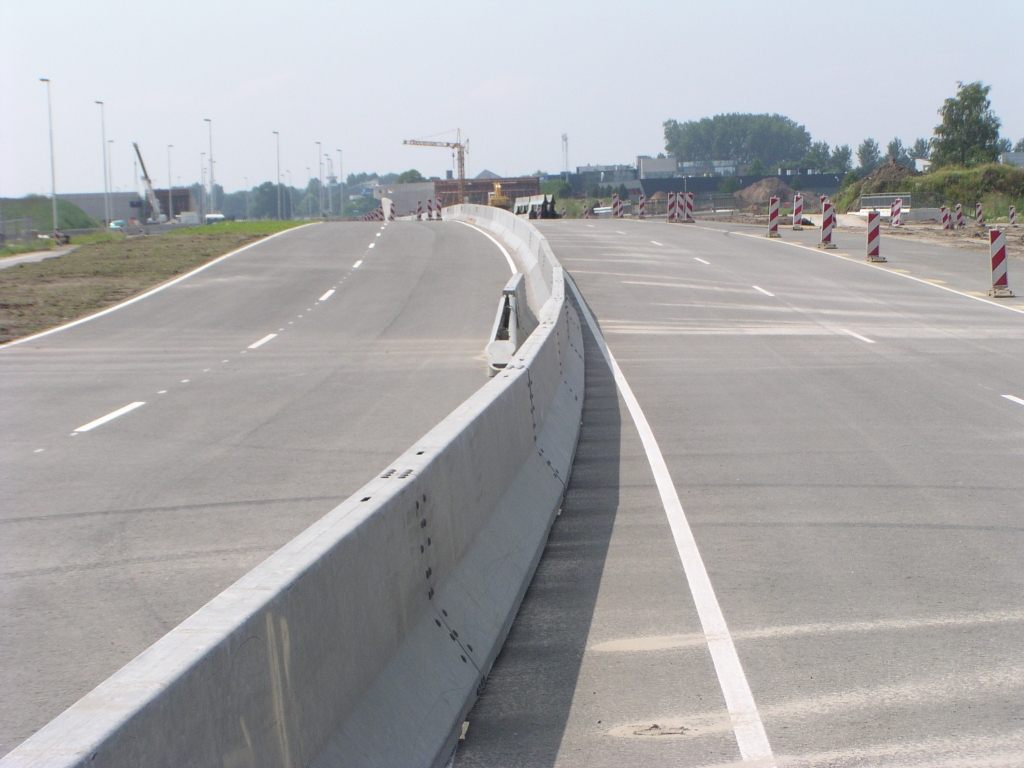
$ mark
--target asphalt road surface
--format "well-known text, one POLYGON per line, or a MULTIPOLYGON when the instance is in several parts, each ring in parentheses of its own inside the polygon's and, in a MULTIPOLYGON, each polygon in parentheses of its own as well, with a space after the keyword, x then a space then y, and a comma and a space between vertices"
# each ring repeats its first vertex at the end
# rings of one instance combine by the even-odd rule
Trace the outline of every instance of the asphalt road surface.
POLYGON ((143 300, 72 328, 0 350, 0 740, 0 754, 5 754, 298 533, 354 492, 488 380, 483 350, 509 269, 502 255, 484 235, 456 223, 320 224, 294 230, 250 248, 143 300))
MULTIPOLYGON (((782 766, 1014 766, 1024 764, 1024 317, 1024 313, 980 300, 988 281, 987 254, 885 238, 883 269, 863 264, 863 235, 840 235, 838 252, 813 251, 818 233, 783 231, 783 242, 766 240, 762 230, 628 221, 542 222, 554 251, 581 289, 665 460, 659 489, 650 454, 593 331, 587 334, 587 387, 580 444, 565 503, 505 647, 473 712, 454 766, 719 766, 740 764, 739 731, 749 755, 782 766), (711 602, 682 568, 690 530, 713 591, 711 602), (713 639, 721 654, 713 658, 701 626, 717 606, 728 628, 713 639), (670 527, 667 510, 677 495, 689 525, 670 527), (754 709, 742 710, 745 690, 754 709), (730 646, 739 665, 728 667, 730 646)), ((1024 290, 1024 270, 1013 260, 1010 281, 1024 290)))

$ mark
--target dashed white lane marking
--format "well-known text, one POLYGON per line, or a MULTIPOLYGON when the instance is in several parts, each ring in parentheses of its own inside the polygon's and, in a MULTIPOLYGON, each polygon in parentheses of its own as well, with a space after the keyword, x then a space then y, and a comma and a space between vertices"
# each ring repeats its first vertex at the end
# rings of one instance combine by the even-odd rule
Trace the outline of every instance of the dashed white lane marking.
POLYGON ((185 379, 181 380, 181 383, 189 383, 190 380, 188 379, 185 379))
POLYGON ((381 233, 376 233, 375 237, 380 237, 381 235, 381 233))
POLYGON ((41 448, 40 449, 36 449, 35 448, 34 453, 40 453, 44 451, 46 449, 41 448))
POLYGON ((1013 395, 1006 394, 1001 396, 1004 398, 1024 406, 1024 399, 1022 399, 1013 395))
POLYGON ((652 430, 634 394, 606 343, 602 333, 570 276, 566 275, 566 283, 573 292, 606 362, 613 372, 615 380, 635 424, 646 452, 699 617, 731 720, 734 733, 743 761, 759 761, 760 768, 774 768, 775 764, 771 748, 754 699, 709 577, 668 469, 652 430))
POLYGON ((145 405, 145 401, 136 401, 75 429, 74 432, 78 433, 91 431, 91 430, 123 415, 141 406, 145 405))
POLYGON ((590 224, 585 225, 590 228, 595 228, 594 225, 590 224))
POLYGON ((371 249, 374 248, 375 244, 376 243, 370 243, 368 247, 369 248, 371 249))
POLYGON ((626 235, 626 233, 622 231, 618 231, 617 229, 616 233, 623 235, 626 235))
POLYGON ((845 333, 866 343, 872 344, 876 343, 874 341, 864 336, 854 332, 847 329, 839 329, 845 333))
POLYGON ((663 246, 663 244, 657 241, 651 240, 651 243, 659 246, 663 246))
POLYGON ((701 263, 706 265, 710 265, 710 262, 698 257, 694 257, 695 260, 701 263))
POLYGON ((160 392, 159 390, 157 394, 166 394, 168 390, 161 390, 160 392))
POLYGON ((317 301, 325 301, 331 297, 335 293, 335 289, 332 288, 324 293, 317 301))
POLYGON ((352 269, 354 269, 359 268, 363 261, 362 259, 361 259, 357 261, 352 265, 352 269))
POLYGON ((248 349, 255 349, 261 346, 276 337, 278 335, 275 333, 270 333, 264 337, 259 340, 248 346, 248 349))
POLYGON ((774 297, 774 294, 754 284, 753 288, 759 292, 765 295, 770 297, 774 297))

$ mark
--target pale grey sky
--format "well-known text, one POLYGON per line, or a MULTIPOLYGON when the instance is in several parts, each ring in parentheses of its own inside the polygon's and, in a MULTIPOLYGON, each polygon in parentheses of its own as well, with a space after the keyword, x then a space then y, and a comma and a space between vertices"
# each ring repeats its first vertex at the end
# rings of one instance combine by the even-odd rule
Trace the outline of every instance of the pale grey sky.
POLYGON ((394 0, 363 2, 193 2, 2 0, 0 9, 0 196, 50 192, 45 85, 38 78, 52 79, 58 193, 102 190, 102 157, 98 100, 105 100, 115 188, 132 189, 132 141, 138 141, 158 186, 167 184, 167 144, 171 144, 174 183, 197 181, 211 117, 217 180, 230 191, 275 177, 274 129, 281 133, 281 164, 297 186, 305 183, 307 165, 316 176, 316 140, 335 158, 344 150, 344 172, 417 170, 440 176, 452 163, 447 150, 406 147, 400 142, 460 127, 470 139, 469 174, 485 169, 510 175, 561 169, 561 133, 569 134, 570 164, 625 163, 663 150, 662 121, 671 118, 683 121, 726 112, 779 112, 805 125, 814 139, 854 146, 870 135, 883 145, 895 135, 907 142, 932 133, 942 101, 955 92, 955 82, 980 80, 992 86, 990 97, 1008 138, 1024 138, 1024 1, 960 2, 645 2, 405 2, 394 0))

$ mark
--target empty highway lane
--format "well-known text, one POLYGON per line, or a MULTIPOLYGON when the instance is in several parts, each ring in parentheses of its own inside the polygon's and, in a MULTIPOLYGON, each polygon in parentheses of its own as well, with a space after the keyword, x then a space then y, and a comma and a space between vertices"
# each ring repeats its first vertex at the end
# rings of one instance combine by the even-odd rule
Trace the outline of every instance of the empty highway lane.
MULTIPOLYGON (((587 384, 580 443, 566 498, 533 582, 458 749, 455 766, 701 766, 746 765, 873 766, 1020 765, 1024 751, 1024 643, 1024 314, 822 252, 712 227, 624 221, 560 221, 540 224, 556 255, 577 283, 593 319, 587 335, 587 384), (602 356, 602 335, 622 375, 602 356)), ((978 256, 891 240, 882 243, 892 267, 926 279, 948 251, 947 286, 978 256)), ((803 243, 815 233, 782 233, 787 242, 803 243)))
POLYGON ((0 349, 0 554, 0 754, 4 754, 357 489, 488 380, 483 350, 508 268, 502 255, 484 235, 457 223, 318 224, 293 230, 244 250, 144 299, 71 328, 0 349))

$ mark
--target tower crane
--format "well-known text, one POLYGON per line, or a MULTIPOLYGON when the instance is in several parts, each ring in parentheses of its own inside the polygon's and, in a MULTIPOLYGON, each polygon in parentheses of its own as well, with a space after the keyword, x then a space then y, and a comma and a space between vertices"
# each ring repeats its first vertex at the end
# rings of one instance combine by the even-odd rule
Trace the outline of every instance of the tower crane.
MULTIPOLYGON (((133 141, 133 146, 137 155, 142 172, 142 177, 145 187, 145 194, 151 208, 151 220, 157 222, 165 220, 159 201, 155 194, 152 184, 145 167, 138 144, 133 141)), ((171 195, 170 184, 168 194, 171 195)))
POLYGON ((458 204, 465 203, 465 154, 468 150, 468 138, 463 138, 460 130, 456 128, 456 141, 450 142, 419 140, 404 140, 403 145, 443 147, 455 150, 457 158, 458 180, 458 204))

